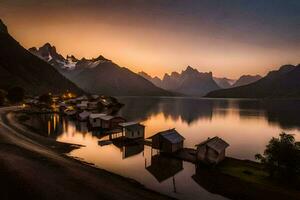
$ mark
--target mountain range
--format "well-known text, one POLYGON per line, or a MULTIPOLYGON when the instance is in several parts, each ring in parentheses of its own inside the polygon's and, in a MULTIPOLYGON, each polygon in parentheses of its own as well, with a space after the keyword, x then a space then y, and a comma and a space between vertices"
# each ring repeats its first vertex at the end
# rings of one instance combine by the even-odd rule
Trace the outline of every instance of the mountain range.
POLYGON ((0 19, 0 88, 6 90, 12 87, 18 86, 23 88, 27 94, 38 94, 51 92, 54 93, 60 93, 64 92, 68 90, 77 93, 83 93, 83 91, 70 81, 63 76, 55 69, 50 65, 42 60, 33 55, 19 44, 8 32, 6 25, 0 19))
POLYGON ((4 23, 0 20, 0 88, 6 90, 12 87, 17 86, 23 87, 28 94, 38 94, 51 92, 56 93, 61 93, 68 90, 77 93, 81 93, 86 92, 110 95, 127 96, 131 95, 140 96, 169 96, 181 94, 192 96, 223 97, 250 98, 287 97, 300 97, 300 65, 285 65, 279 68, 279 70, 269 72, 265 77, 245 75, 240 77, 237 81, 226 78, 214 78, 211 72, 201 72, 189 66, 180 73, 176 72, 164 75, 163 79, 156 77, 151 77, 146 72, 141 72, 137 74, 124 67, 120 67, 112 61, 100 55, 96 58, 88 59, 84 58, 78 59, 74 56, 67 56, 66 58, 57 52, 56 48, 48 43, 39 48, 30 48, 29 51, 23 48, 8 32, 8 30, 4 23))
POLYGON ((217 83, 220 88, 231 88, 232 86, 236 81, 236 80, 226 78, 226 77, 221 78, 215 77, 213 77, 214 81, 217 83))
POLYGON ((172 72, 169 76, 169 74, 165 74, 162 80, 157 77, 153 78, 144 72, 140 72, 139 75, 143 76, 146 79, 150 81, 155 84, 155 85, 164 89, 190 96, 202 96, 208 93, 208 92, 216 90, 220 88, 214 80, 211 72, 204 73, 199 71, 189 66, 187 68, 180 73, 176 72, 172 72))
POLYGON ((300 65, 295 66, 293 65, 283 65, 277 70, 269 72, 266 76, 253 83, 246 85, 229 89, 218 90, 209 93, 206 97, 221 98, 270 98, 293 97, 300 97, 300 65))
POLYGON ((231 87, 237 87, 250 84, 251 83, 255 82, 261 79, 262 77, 259 75, 242 75, 238 80, 233 83, 231 87))
POLYGON ((45 44, 45 45, 39 48, 34 47, 29 49, 30 52, 35 55, 54 66, 59 72, 87 92, 100 94, 124 96, 167 96, 174 95, 173 93, 160 88, 149 81, 126 68, 119 66, 110 60, 105 58, 101 54, 98 58, 86 59, 87 58, 78 59, 73 56, 68 56, 65 58, 55 50, 57 49, 48 43, 45 44))

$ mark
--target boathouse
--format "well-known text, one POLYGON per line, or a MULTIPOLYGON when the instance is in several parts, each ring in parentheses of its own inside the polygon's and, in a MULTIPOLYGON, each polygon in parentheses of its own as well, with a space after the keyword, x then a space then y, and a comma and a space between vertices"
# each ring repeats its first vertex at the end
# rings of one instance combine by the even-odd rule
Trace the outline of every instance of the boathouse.
POLYGON ((218 137, 212 137, 214 138, 209 138, 205 141, 197 145, 196 144, 197 150, 196 155, 197 161, 200 161, 205 163, 216 164, 220 163, 221 161, 225 159, 225 152, 227 147, 229 147, 229 144, 222 139, 218 137))
POLYGON ((82 101, 81 103, 76 105, 77 108, 83 110, 88 108, 88 101, 82 101))
POLYGON ((144 138, 145 126, 141 124, 138 122, 127 122, 123 123, 119 123, 119 125, 122 129, 122 135, 127 138, 129 139, 133 139, 144 138))
POLYGON ((101 122, 101 128, 106 129, 108 129, 119 128, 119 124, 122 123, 124 123, 126 120, 124 118, 116 116, 104 115, 105 116, 100 116, 101 122))
POLYGON ((105 114, 99 113, 92 113, 91 115, 90 113, 89 119, 89 123, 92 128, 101 128, 101 117, 104 116, 105 116, 105 114))
POLYGON ((163 152, 169 153, 173 153, 183 148, 183 143, 185 139, 185 138, 178 133, 175 129, 171 129, 160 132, 148 138, 152 140, 152 148, 161 150, 163 152))
POLYGON ((105 115, 107 114, 103 114, 97 113, 99 114, 91 114, 89 118, 89 122, 92 128, 100 128, 107 129, 120 128, 119 123, 124 123, 126 120, 124 118, 115 116, 105 115))
POLYGON ((87 103, 89 104, 87 106, 89 110, 94 110, 98 108, 99 106, 97 105, 102 104, 100 102, 96 101, 92 101, 87 103))
POLYGON ((78 114, 78 120, 80 121, 84 121, 88 119, 91 114, 91 113, 87 111, 84 111, 78 114))

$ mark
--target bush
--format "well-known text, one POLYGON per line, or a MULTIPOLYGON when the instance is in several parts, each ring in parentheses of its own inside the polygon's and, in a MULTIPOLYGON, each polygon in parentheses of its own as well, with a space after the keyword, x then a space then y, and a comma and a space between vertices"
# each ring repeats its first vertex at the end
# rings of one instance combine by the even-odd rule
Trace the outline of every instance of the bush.
POLYGON ((25 93, 23 88, 19 87, 14 87, 8 90, 7 99, 12 103, 16 103, 21 102, 24 98, 25 93))
POLYGON ((256 159, 261 161, 261 162, 269 172, 270 176, 284 178, 289 179, 293 177, 297 177, 300 173, 300 146, 298 142, 295 142, 294 136, 286 133, 281 133, 279 138, 272 138, 266 148, 263 155, 257 154, 255 157, 256 159))

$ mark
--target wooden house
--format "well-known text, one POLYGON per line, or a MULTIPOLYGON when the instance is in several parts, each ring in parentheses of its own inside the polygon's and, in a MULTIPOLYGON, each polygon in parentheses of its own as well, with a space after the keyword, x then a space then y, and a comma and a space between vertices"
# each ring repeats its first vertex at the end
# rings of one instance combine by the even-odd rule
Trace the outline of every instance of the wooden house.
POLYGON ((106 129, 120 128, 119 127, 119 125, 120 123, 124 123, 126 120, 124 118, 116 116, 104 115, 106 116, 100 116, 101 122, 101 128, 106 129))
POLYGON ((64 110, 64 114, 71 117, 75 117, 77 112, 76 110, 66 109, 64 110))
POLYGON ((105 114, 99 113, 92 113, 91 115, 90 113, 89 119, 89 123, 92 128, 101 128, 101 118, 99 117, 105 116, 105 114))
POLYGON ((145 126, 137 122, 127 122, 123 123, 119 123, 119 125, 122 129, 122 134, 125 138, 132 139, 144 138, 145 126))
POLYGON ((183 148, 183 143, 185 139, 185 138, 178 133, 175 129, 168 129, 170 130, 163 131, 156 134, 148 138, 152 140, 152 148, 161 150, 163 152, 169 153, 173 153, 183 148))
POLYGON ((81 110, 84 110, 88 108, 88 101, 81 101, 81 103, 77 104, 76 107, 81 110))
POLYGON ((84 111, 78 114, 78 120, 80 121, 84 121, 88 119, 91 114, 91 113, 87 111, 84 111))
POLYGON ((197 150, 196 157, 198 162, 199 161, 206 163, 213 164, 217 164, 223 160, 225 159, 225 151, 228 146, 229 148, 229 144, 227 143, 222 139, 218 137, 212 137, 214 138, 210 138, 203 142, 197 145, 196 144, 197 150))
POLYGON ((91 114, 89 118, 89 122, 92 128, 99 128, 108 129, 119 128, 119 123, 122 123, 126 121, 124 118, 120 117, 112 116, 104 114, 91 114))
POLYGON ((101 103, 97 101, 91 101, 89 102, 88 102, 87 106, 89 110, 94 110, 98 108, 99 107, 99 103, 100 105, 101 103))

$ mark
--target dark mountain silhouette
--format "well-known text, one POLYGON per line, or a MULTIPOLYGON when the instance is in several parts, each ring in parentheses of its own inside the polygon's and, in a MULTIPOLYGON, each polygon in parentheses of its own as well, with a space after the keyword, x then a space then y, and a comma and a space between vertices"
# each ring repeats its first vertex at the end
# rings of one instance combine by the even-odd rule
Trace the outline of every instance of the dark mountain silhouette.
POLYGON ((202 96, 206 94, 211 91, 215 90, 220 89, 220 88, 213 79, 212 74, 211 72, 207 73, 202 73, 197 70, 198 69, 193 69, 192 67, 188 66, 185 70, 180 73, 180 74, 176 72, 172 72, 171 75, 165 74, 165 75, 162 81, 162 88, 172 91, 173 91, 187 95, 196 96, 202 96))
POLYGON ((191 96, 202 96, 206 94, 211 91, 215 90, 220 89, 220 88, 213 79, 212 74, 211 72, 207 73, 203 73, 189 66, 187 68, 180 73, 176 72, 172 72, 169 76, 169 74, 165 74, 162 80, 157 77, 153 78, 144 72, 140 72, 139 75, 143 76, 146 79, 150 81, 157 86, 167 90, 191 96))
POLYGON ((267 76, 253 83, 247 85, 229 89, 225 89, 211 92, 206 97, 215 97, 220 98, 218 97, 239 98, 275 98, 288 97, 295 98, 293 97, 300 98, 300 65, 296 66, 290 65, 284 65, 278 70, 269 72, 267 76))
POLYGON ((156 76, 152 78, 152 77, 145 72, 141 71, 143 72, 140 72, 137 74, 143 77, 149 81, 151 82, 158 87, 162 88, 162 80, 156 76))
POLYGON ((92 93, 100 93, 108 95, 129 96, 167 96, 174 95, 173 93, 160 88, 159 88, 149 81, 126 68, 119 66, 111 61, 100 55, 99 57, 90 59, 83 58, 79 60, 73 56, 68 56, 65 58, 58 53, 56 51, 55 47, 49 44, 45 44, 44 46, 38 49, 36 48, 30 48, 31 52, 54 66, 66 77, 75 83, 87 92, 92 93))
POLYGON ((262 78, 260 75, 254 75, 256 76, 248 75, 244 75, 240 77, 232 86, 233 87, 237 87, 250 84, 251 83, 255 82, 262 78))
POLYGON ((78 93, 82 93, 82 90, 55 70, 52 66, 40 59, 33 55, 21 46, 14 38, 10 36, 4 23, 0 19, 0 88, 5 89, 9 89, 10 87, 19 86, 25 89, 26 92, 30 94, 39 94, 48 92, 59 93, 64 92, 68 90, 78 93))
POLYGON ((232 86, 236 81, 237 80, 229 79, 224 77, 224 78, 213 77, 214 81, 217 83, 220 88, 224 88, 224 89, 229 88, 233 87, 232 86))

